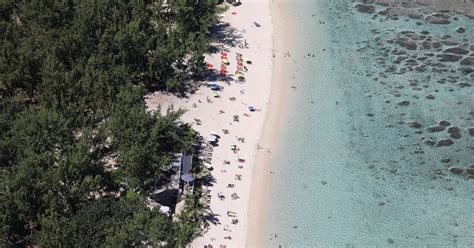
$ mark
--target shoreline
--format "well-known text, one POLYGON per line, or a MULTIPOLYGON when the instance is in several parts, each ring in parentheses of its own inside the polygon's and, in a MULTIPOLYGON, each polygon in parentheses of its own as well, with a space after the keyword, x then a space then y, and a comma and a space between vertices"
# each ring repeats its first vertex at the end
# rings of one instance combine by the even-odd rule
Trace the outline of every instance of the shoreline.
MULTIPOLYGON (((281 78, 278 61, 274 60, 271 115, 277 88, 282 88, 288 93, 286 118, 273 122, 274 126, 280 125, 280 135, 272 137, 266 129, 261 142, 278 139, 278 151, 270 156, 259 154, 252 188, 256 190, 252 203, 248 243, 250 247, 368 245, 386 246, 394 243, 398 246, 440 244, 447 246, 455 244, 469 244, 469 222, 463 221, 469 212, 469 181, 448 171, 451 166, 465 167, 470 162, 468 154, 463 151, 470 137, 454 138, 452 146, 439 148, 419 141, 431 138, 435 143, 447 138, 446 134, 435 136, 425 131, 444 120, 463 130, 471 127, 464 115, 469 112, 469 91, 453 85, 451 89, 437 82, 448 76, 458 79, 457 84, 470 78, 462 75, 456 62, 440 65, 447 71, 433 74, 437 68, 423 62, 419 64, 428 68, 426 72, 410 71, 400 73, 407 65, 392 63, 400 52, 414 58, 428 52, 439 52, 446 49, 423 49, 412 51, 390 41, 412 32, 414 36, 427 32, 434 41, 448 39, 461 48, 468 49, 461 41, 469 38, 469 31, 457 33, 459 26, 469 29, 471 21, 456 15, 449 17, 452 23, 443 25, 435 25, 410 18, 397 20, 358 12, 351 3, 338 0, 329 2, 287 3, 293 24, 285 37, 293 37, 291 53, 293 58, 285 60, 299 63, 294 68, 301 72, 297 75, 287 74, 298 79, 288 81, 285 87, 278 87, 281 78), (409 81, 401 87, 400 78, 413 80, 427 86, 418 88, 408 87, 409 81), (424 130, 422 134, 407 124, 414 121, 424 130), (409 100, 409 107, 399 107, 400 100, 409 100), (458 106, 448 113, 439 106, 458 106), (453 151, 459 152, 455 162, 450 160, 453 151), (305 57, 307 51, 316 55, 314 59, 305 57), (289 89, 289 84, 297 84, 298 90, 289 89), (448 162, 442 168, 437 164, 443 160, 448 162), (325 228, 314 229, 315 223, 325 228), (395 71, 387 70, 395 64, 395 71), (415 145, 421 152, 413 152, 415 145), (442 216, 435 220, 429 216, 442 216), (433 93, 432 99, 424 98, 433 93), (289 35, 293 30, 297 35, 289 35), (382 39, 380 46, 377 39, 382 39), (433 177, 435 171, 439 176, 433 177)), ((278 45, 279 19, 274 18, 275 41, 278 45)), ((271 121, 269 116, 265 125, 271 121)))
MULTIPOLYGON (((278 0, 270 3, 273 28, 272 39, 273 60, 271 89, 269 109, 265 118, 264 128, 259 143, 262 147, 269 148, 273 151, 276 151, 278 146, 279 132, 287 114, 288 102, 288 91, 289 87, 290 73, 289 69, 291 65, 284 55, 287 51, 290 51, 290 36, 285 35, 285 30, 292 26, 288 24, 289 18, 285 12, 288 10, 286 1, 278 0)), ((254 168, 252 184, 251 188, 253 193, 249 205, 249 225, 247 239, 247 247, 260 247, 264 246, 264 231, 266 212, 269 202, 269 195, 271 180, 271 166, 273 154, 261 150, 258 151, 254 168)))
MULTIPOLYGON (((193 247, 202 247, 210 244, 215 247, 222 245, 230 247, 242 247, 247 245, 247 238, 250 225, 249 212, 253 197, 253 186, 257 181, 255 170, 257 154, 267 150, 259 149, 263 130, 267 130, 268 122, 266 122, 269 108, 274 109, 270 104, 270 96, 273 89, 272 79, 273 67, 273 27, 270 1, 249 0, 237 7, 229 6, 228 11, 223 14, 221 21, 230 24, 228 28, 220 34, 226 38, 222 41, 217 42, 216 46, 222 46, 219 50, 227 51, 229 63, 228 72, 233 73, 236 69, 236 53, 242 53, 244 58, 248 58, 253 62, 247 65, 249 72, 245 72, 246 82, 241 83, 234 80, 227 83, 219 80, 210 80, 203 83, 216 83, 225 88, 221 91, 213 92, 209 87, 201 86, 197 92, 185 98, 159 93, 150 94, 146 98, 148 109, 155 110, 160 104, 162 113, 170 106, 187 109, 181 120, 188 123, 193 123, 193 127, 205 139, 214 131, 221 136, 218 146, 214 147, 211 157, 211 164, 213 168, 211 175, 216 180, 202 190, 210 190, 210 209, 212 213, 209 217, 210 226, 189 245, 193 247), (247 40, 249 48, 245 49, 235 44, 247 40), (238 146, 239 151, 235 153, 229 148, 234 145, 238 146), (253 106, 258 110, 252 113, 248 110, 248 106, 253 106), (218 195, 222 193, 226 198, 220 201, 218 195), (238 115, 240 120, 236 122, 232 115, 238 115), (238 195, 238 199, 230 198, 234 193, 238 195), (238 137, 245 138, 245 142, 239 142, 238 137), (234 188, 227 188, 228 184, 234 184, 234 188), (236 175, 241 175, 241 180, 236 180, 236 175), (196 125, 196 119, 200 120, 200 125, 196 125), (228 211, 237 213, 229 216, 228 211), (214 92, 218 94, 218 98, 213 97, 214 92), (240 163, 239 159, 245 159, 244 163, 240 163), (228 130, 228 135, 224 133, 223 129, 228 130), (224 164, 223 161, 229 161, 231 164, 224 164), (238 220, 237 224, 232 223, 234 219, 238 220)), ((221 53, 214 53, 206 56, 205 61, 212 64, 214 69, 219 69, 221 61, 221 53)))

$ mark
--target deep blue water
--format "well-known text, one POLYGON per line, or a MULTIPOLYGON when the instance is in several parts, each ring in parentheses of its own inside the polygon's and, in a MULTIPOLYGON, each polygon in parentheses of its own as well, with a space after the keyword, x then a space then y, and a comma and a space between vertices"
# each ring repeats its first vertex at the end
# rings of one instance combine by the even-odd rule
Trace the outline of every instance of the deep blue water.
MULTIPOLYGON (((447 48, 459 46, 468 50, 474 42, 474 21, 459 15, 451 16, 451 25, 437 25, 403 17, 393 21, 384 16, 357 12, 350 1, 339 0, 301 1, 290 1, 288 10, 293 22, 288 35, 295 36, 288 60, 293 64, 292 73, 289 77, 289 111, 287 121, 283 124, 278 149, 274 152, 268 208, 265 225, 264 239, 269 246, 441 246, 474 247, 474 179, 468 179, 466 170, 460 176, 449 172, 449 167, 459 167, 465 170, 474 164, 474 137, 470 136, 468 129, 474 127, 474 101, 473 78, 460 72, 460 67, 470 68, 474 66, 461 66, 459 62, 439 62, 437 55, 447 48), (416 50, 409 50, 391 41, 411 34, 403 31, 411 31, 429 38, 433 42, 441 42, 444 35, 451 35, 444 40, 460 44, 453 46, 448 42, 439 49, 422 49, 420 43, 416 50), (429 132, 427 128, 438 126, 440 121, 448 121, 450 127, 459 130, 456 138, 451 137, 446 128, 438 132, 429 132), (438 146, 439 141, 448 139, 454 142, 448 146, 438 146), (455 32, 458 27, 465 27, 466 33, 455 32), (412 122, 417 122, 420 127, 413 127, 412 122), (393 63, 398 58, 403 62, 393 63), (290 89, 290 85, 296 86, 295 90, 290 89)), ((278 51, 278 56, 283 56, 284 51, 278 51)), ((377 5, 377 11, 384 7, 377 5)))

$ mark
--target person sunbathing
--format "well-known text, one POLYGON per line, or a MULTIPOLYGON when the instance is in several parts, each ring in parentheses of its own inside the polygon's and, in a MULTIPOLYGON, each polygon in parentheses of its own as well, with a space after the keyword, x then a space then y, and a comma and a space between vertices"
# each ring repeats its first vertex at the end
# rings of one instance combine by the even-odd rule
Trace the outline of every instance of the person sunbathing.
POLYGON ((196 123, 196 125, 201 125, 201 120, 196 118, 194 118, 194 120, 196 123))
POLYGON ((238 193, 233 193, 231 196, 233 200, 239 199, 240 197, 236 194, 238 193))

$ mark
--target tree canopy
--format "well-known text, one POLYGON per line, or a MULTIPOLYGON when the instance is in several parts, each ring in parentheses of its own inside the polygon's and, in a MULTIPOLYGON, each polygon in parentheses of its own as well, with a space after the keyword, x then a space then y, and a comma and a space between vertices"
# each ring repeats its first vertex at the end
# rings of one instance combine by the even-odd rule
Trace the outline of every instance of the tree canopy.
POLYGON ((170 6, 169 12, 162 12, 160 1, 130 0, 64 0, 60 1, 40 0, 6 0, 0 3, 0 51, 0 90, 1 96, 0 128, 0 188, 0 242, 7 247, 38 245, 42 247, 89 247, 184 246, 196 233, 197 221, 193 218, 183 218, 177 223, 161 213, 147 208, 144 202, 150 180, 167 180, 166 168, 174 153, 189 150, 195 135, 190 125, 179 121, 184 111, 171 109, 164 115, 146 110, 144 95, 151 89, 178 92, 185 90, 189 83, 188 77, 195 75, 205 69, 203 58, 210 44, 209 29, 217 21, 216 8, 211 1, 177 1, 170 6), (112 160, 117 169, 107 169, 112 160))

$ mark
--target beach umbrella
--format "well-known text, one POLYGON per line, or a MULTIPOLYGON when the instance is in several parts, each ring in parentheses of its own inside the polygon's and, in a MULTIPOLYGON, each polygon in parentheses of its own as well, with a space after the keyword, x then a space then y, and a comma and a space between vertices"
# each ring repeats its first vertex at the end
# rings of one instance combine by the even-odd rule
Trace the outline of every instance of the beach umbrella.
POLYGON ((252 106, 248 106, 249 111, 254 112, 255 110, 256 109, 252 106))
POLYGON ((225 198, 224 194, 222 192, 218 192, 217 194, 219 199, 224 200, 225 198))
POLYGON ((208 69, 214 68, 213 67, 213 65, 211 63, 207 63, 207 65, 208 69))
POLYGON ((215 91, 219 91, 223 88, 222 87, 214 83, 211 83, 207 85, 209 86, 211 90, 215 91))
POLYGON ((218 98, 220 96, 216 93, 214 92, 212 93, 213 97, 218 98))
POLYGON ((207 141, 210 142, 216 142, 217 141, 217 137, 213 135, 209 135, 211 136, 208 136, 207 141))

